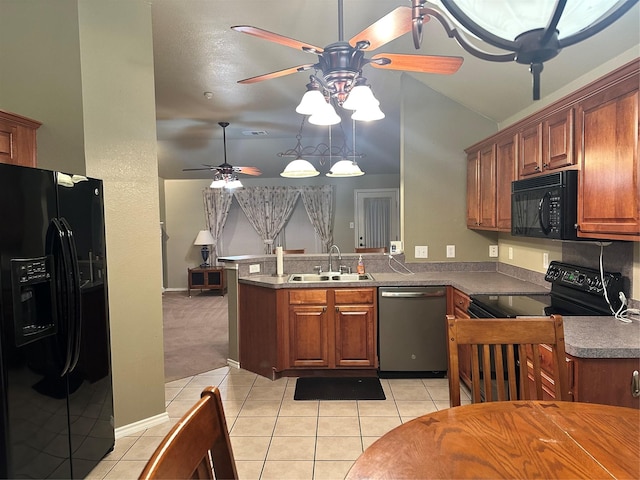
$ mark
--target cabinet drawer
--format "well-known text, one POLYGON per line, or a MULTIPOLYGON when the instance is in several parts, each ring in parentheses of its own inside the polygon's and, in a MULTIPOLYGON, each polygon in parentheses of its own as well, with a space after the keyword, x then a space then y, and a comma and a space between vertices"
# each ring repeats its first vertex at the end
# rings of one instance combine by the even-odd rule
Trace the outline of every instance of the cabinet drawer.
POLYGON ((323 305, 327 303, 327 289, 301 289, 299 290, 290 290, 289 295, 289 303, 292 304, 323 304, 323 305))
POLYGON ((453 294, 453 298, 454 308, 460 309, 464 312, 467 312, 470 302, 470 298, 466 295, 458 290, 454 289, 453 294))
POLYGON ((373 304, 375 296, 375 289, 337 289, 334 291, 335 305, 346 304, 373 304))

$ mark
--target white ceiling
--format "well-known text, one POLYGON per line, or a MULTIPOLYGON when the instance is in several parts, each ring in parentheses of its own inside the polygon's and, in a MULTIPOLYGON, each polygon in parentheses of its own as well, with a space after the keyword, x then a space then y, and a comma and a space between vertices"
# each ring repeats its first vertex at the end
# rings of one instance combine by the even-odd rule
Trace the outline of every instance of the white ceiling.
MULTIPOLYGON (((263 177, 277 177, 289 160, 277 156, 278 152, 294 147, 302 118, 295 110, 309 80, 307 71, 254 84, 240 85, 238 80, 318 60, 316 56, 231 30, 232 25, 250 25, 322 47, 338 40, 338 0, 150 0, 152 5, 159 175, 168 179, 212 177, 210 171, 182 173, 182 168, 211 164, 218 165, 224 161, 221 121, 227 121, 227 159, 230 164, 256 166, 263 170, 263 177), (266 131, 267 135, 244 136, 242 131, 266 131), (204 91, 213 92, 213 99, 204 98, 204 91)), ((531 77, 526 66, 513 63, 496 63, 479 60, 467 54, 446 33, 437 21, 426 23, 421 50, 415 50, 410 32, 373 52, 463 56, 465 60, 459 71, 451 76, 411 73, 414 77, 440 93, 497 122, 503 121, 532 104, 531 77)), ((639 10, 637 6, 603 32, 579 44, 567 48, 545 65, 541 81, 543 97, 640 43, 639 10)), ((357 123, 356 150, 367 156, 359 163, 367 173, 399 172, 399 96, 401 72, 365 67, 365 74, 386 115, 380 122, 357 123)), ((344 36, 347 40, 398 6, 411 4, 408 0, 344 0, 344 36)), ((328 139, 328 128, 305 124, 302 145, 314 145, 328 139)), ((333 127, 332 142, 342 144, 340 128, 333 127)), ((345 123, 348 144, 352 147, 351 120, 345 123)))

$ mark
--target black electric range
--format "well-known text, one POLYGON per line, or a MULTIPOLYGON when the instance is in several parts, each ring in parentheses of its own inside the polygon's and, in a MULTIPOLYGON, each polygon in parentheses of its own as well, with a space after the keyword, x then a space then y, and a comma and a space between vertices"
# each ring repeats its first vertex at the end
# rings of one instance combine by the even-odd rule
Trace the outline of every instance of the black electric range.
POLYGON ((551 291, 547 294, 497 295, 472 295, 468 313, 472 318, 514 318, 518 316, 534 316, 555 314, 588 316, 601 315, 612 315, 612 310, 617 311, 622 305, 619 295, 623 287, 622 274, 606 272, 602 275, 599 270, 553 261, 550 265, 545 275, 545 280, 551 283, 551 291))

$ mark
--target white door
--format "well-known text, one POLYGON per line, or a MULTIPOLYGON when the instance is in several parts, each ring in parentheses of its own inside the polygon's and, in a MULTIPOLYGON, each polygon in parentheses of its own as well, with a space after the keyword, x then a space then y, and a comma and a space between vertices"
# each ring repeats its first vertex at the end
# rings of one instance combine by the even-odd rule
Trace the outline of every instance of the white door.
POLYGON ((399 225, 399 189, 373 189, 371 190, 355 190, 355 216, 356 220, 355 237, 355 247, 389 247, 392 240, 400 240, 399 225))

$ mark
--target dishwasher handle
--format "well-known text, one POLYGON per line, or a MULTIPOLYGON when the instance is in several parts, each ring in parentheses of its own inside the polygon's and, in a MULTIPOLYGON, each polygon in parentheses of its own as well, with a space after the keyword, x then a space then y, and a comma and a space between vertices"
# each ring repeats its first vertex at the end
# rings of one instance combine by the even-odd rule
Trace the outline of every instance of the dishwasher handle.
POLYGON ((389 298, 423 298, 442 297, 446 296, 446 290, 437 290, 435 291, 381 291, 381 296, 389 298))

